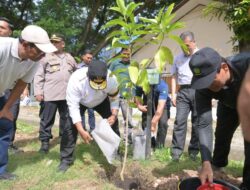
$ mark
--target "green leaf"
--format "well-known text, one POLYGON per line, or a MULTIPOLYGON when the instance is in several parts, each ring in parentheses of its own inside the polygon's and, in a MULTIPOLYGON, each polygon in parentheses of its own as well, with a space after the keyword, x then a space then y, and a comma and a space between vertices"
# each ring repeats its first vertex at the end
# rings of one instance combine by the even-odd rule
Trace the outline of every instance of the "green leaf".
POLYGON ((122 12, 119 7, 112 7, 108 9, 115 11, 116 11, 122 14, 122 12))
POLYGON ((139 64, 140 69, 145 69, 147 67, 150 60, 151 59, 143 59, 139 64))
POLYGON ((127 25, 122 19, 118 18, 119 19, 115 19, 111 20, 105 24, 102 28, 103 29, 111 27, 117 25, 119 25, 126 28, 127 26, 127 25))
POLYGON ((171 64, 173 63, 173 56, 171 50, 169 48, 165 46, 161 46, 155 55, 154 60, 155 60, 155 64, 157 68, 160 71, 158 72, 162 72, 167 61, 171 64))
POLYGON ((148 79, 147 70, 145 69, 141 69, 143 70, 140 70, 138 79, 136 85, 142 87, 144 83, 148 83, 148 79))
POLYGON ((121 12, 124 16, 126 13, 126 9, 124 0, 116 0, 117 5, 121 11, 121 12))
POLYGON ((150 84, 147 82, 143 83, 143 87, 142 85, 143 91, 146 93, 144 94, 148 94, 150 91, 150 84))
POLYGON ((137 4, 133 2, 132 2, 128 4, 126 14, 129 18, 130 16, 135 10, 138 6, 143 5, 143 3, 137 3, 137 4))
POLYGON ((187 47, 183 41, 179 36, 173 35, 168 35, 169 38, 177 42, 181 47, 184 52, 188 52, 188 48, 187 47))
POLYGON ((140 20, 147 23, 153 23, 157 24, 157 20, 155 19, 150 19, 143 17, 139 17, 140 20))
POLYGON ((122 30, 116 30, 107 35, 106 39, 109 39, 113 37, 118 36, 124 35, 124 31, 122 30))
POLYGON ((164 14, 164 19, 166 19, 166 17, 170 16, 173 10, 175 4, 173 2, 172 4, 168 6, 167 10, 164 14))
POLYGON ((138 79, 139 73, 139 68, 138 63, 134 60, 133 60, 128 68, 130 78, 132 83, 135 84, 136 84, 138 79))

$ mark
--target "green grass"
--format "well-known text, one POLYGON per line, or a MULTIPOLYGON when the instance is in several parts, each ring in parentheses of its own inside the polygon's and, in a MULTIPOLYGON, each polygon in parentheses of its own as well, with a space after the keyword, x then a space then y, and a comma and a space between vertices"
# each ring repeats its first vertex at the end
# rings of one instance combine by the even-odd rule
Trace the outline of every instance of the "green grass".
MULTIPOLYGON (((51 142, 51 148, 49 153, 45 155, 38 152, 40 146, 40 142, 38 139, 38 126, 28 124, 24 122, 18 122, 17 131, 17 139, 16 143, 20 148, 24 149, 24 152, 19 154, 9 154, 9 161, 8 170, 19 176, 17 180, 11 181, 0 181, 0 190, 12 190, 10 189, 21 190, 25 189, 32 190, 69 189, 102 189, 109 190, 118 189, 115 185, 112 180, 108 180, 107 173, 114 169, 114 167, 118 168, 122 165, 119 161, 115 161, 115 166, 109 165, 95 142, 93 142, 89 145, 83 144, 79 137, 75 152, 75 158, 74 165, 65 173, 58 173, 57 168, 59 164, 60 155, 59 154, 59 148, 58 127, 53 127, 53 136, 55 137, 51 142)), ((156 150, 149 160, 134 161, 132 158, 132 147, 129 147, 129 155, 127 163, 127 173, 132 172, 135 168, 139 167, 142 174, 152 180, 156 178, 168 176, 172 174, 177 174, 186 169, 195 170, 200 166, 200 158, 195 162, 189 159, 186 154, 183 155, 179 163, 171 162, 170 148, 165 148, 156 150)), ((242 162, 230 161, 229 166, 225 169, 229 174, 235 176, 242 176, 242 162)), ((120 146, 124 148, 124 144, 120 146)))

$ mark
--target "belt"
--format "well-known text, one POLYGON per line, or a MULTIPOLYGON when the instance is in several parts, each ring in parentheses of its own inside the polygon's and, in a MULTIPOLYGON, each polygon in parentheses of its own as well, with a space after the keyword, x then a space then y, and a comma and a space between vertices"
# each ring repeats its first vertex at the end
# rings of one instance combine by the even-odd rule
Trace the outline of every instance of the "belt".
POLYGON ((185 85, 180 85, 180 87, 181 89, 186 88, 191 88, 191 85, 187 84, 185 85))

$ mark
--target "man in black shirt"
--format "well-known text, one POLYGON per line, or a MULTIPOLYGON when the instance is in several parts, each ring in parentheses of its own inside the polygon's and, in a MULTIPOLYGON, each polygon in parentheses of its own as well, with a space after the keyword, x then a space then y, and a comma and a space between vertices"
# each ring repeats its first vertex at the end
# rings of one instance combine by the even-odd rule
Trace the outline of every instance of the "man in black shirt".
MULTIPOLYGON (((230 150, 230 146, 233 135, 239 124, 239 121, 237 109, 237 99, 242 81, 250 63, 250 53, 242 53, 227 59, 222 58, 216 51, 210 48, 203 48, 195 53, 192 57, 189 64, 193 75, 191 86, 197 90, 195 95, 197 106, 196 106, 198 117, 198 130, 202 163, 202 168, 200 174, 200 178, 203 185, 207 180, 212 183, 213 179, 213 173, 211 164, 217 168, 225 167, 228 163, 228 155, 230 150), (212 124, 211 101, 213 98, 218 100, 217 115, 217 120, 215 134, 215 148, 213 154, 213 159, 211 155, 213 139, 212 128, 212 124)), ((245 161, 243 171, 243 181, 241 188, 245 190, 250 189, 250 143, 246 141, 244 142, 245 148, 245 161)))

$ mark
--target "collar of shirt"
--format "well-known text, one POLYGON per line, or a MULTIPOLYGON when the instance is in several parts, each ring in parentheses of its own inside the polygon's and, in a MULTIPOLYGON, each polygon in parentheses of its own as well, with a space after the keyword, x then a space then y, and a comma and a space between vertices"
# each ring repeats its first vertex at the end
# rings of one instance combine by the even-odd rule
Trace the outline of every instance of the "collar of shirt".
POLYGON ((19 39, 15 39, 12 44, 11 51, 12 56, 20 60, 21 60, 21 59, 18 54, 18 51, 19 39))

